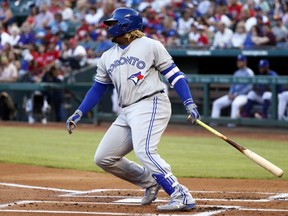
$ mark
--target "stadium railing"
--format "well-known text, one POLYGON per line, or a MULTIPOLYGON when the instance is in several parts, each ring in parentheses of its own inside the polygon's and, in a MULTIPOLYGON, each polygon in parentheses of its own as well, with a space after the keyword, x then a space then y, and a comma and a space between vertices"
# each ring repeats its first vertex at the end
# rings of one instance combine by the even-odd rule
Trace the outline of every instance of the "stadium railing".
MULTIPOLYGON (((288 89, 288 76, 271 77, 263 76, 257 76, 250 78, 237 78, 230 75, 187 75, 187 76, 193 97, 197 104, 203 120, 207 123, 214 122, 221 124, 234 123, 241 125, 246 125, 278 127, 288 127, 288 121, 279 121, 277 118, 277 107, 278 103, 277 90, 277 85, 282 85, 284 89, 288 89), (226 115, 223 116, 217 119, 211 119, 210 115, 212 102, 217 98, 228 93, 229 85, 233 83, 250 83, 255 84, 257 83, 268 84, 272 86, 272 100, 270 110, 270 117, 267 119, 241 118, 233 120, 226 115)), ((66 111, 66 115, 69 116, 74 109, 78 107, 87 90, 91 87, 92 82, 79 82, 75 83, 64 83, 60 84, 52 83, 0 83, 0 91, 5 91, 15 93, 30 93, 37 90, 44 91, 55 89, 62 89, 64 91, 72 93, 73 98, 70 98, 72 102, 66 111)), ((109 93, 106 95, 100 104, 91 111, 84 121, 97 124, 103 121, 112 121, 117 117, 110 111, 106 111, 100 107, 107 106, 107 101, 111 102, 109 93)), ((172 104, 172 113, 171 122, 178 123, 185 123, 187 115, 181 101, 175 92, 173 88, 169 88, 169 94, 172 104)), ((12 98, 20 103, 24 94, 16 94, 18 98, 12 98)), ((18 105, 19 113, 21 113, 21 106, 18 105)))

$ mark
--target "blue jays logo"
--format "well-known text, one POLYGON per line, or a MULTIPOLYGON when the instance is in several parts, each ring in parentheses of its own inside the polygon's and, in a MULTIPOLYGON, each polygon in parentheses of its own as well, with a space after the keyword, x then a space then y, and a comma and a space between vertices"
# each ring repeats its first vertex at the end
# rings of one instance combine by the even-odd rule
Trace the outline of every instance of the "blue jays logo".
POLYGON ((142 72, 137 72, 139 73, 132 74, 129 78, 128 76, 128 80, 132 80, 136 86, 140 80, 144 78, 144 76, 140 73, 142 72))

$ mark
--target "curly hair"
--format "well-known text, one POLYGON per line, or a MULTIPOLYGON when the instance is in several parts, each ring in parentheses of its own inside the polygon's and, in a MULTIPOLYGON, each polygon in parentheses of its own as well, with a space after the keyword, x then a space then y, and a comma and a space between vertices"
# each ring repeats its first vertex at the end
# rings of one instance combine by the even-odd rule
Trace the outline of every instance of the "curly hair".
POLYGON ((129 32, 124 35, 124 39, 125 38, 129 41, 133 41, 134 39, 143 37, 145 35, 142 31, 138 30, 134 30, 130 32, 129 32))

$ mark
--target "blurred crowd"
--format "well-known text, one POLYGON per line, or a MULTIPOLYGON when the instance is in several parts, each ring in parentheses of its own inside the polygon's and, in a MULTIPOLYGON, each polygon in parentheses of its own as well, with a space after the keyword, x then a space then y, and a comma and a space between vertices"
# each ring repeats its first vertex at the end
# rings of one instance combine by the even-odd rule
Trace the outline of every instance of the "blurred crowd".
POLYGON ((142 14, 144 25, 143 30, 147 36, 161 41, 169 49, 185 48, 202 49, 250 49, 260 47, 275 47, 282 48, 288 45, 287 41, 288 37, 288 3, 284 0, 178 0, 50 0, 0 0, 0 82, 62 82, 65 76, 72 71, 91 65, 95 65, 101 54, 113 45, 109 39, 103 21, 111 16, 114 9, 122 6, 134 8, 142 14))
POLYGON ((132 7, 141 12, 144 19, 144 31, 148 37, 160 40, 166 47, 175 49, 180 47, 207 48, 211 49, 220 48, 254 48, 260 46, 273 46, 282 47, 287 45, 288 10, 286 1, 276 0, 202 0, 198 1, 192 0, 108 0, 104 1, 94 0, 20 0, 13 1, 0 0, 1 5, 0 10, 0 54, 1 58, 0 81, 22 81, 41 82, 43 75, 53 67, 59 78, 72 69, 77 69, 97 62, 97 58, 106 50, 112 46, 102 21, 110 16, 114 9, 121 6, 132 7), (26 16, 19 17, 19 12, 27 10, 26 16))

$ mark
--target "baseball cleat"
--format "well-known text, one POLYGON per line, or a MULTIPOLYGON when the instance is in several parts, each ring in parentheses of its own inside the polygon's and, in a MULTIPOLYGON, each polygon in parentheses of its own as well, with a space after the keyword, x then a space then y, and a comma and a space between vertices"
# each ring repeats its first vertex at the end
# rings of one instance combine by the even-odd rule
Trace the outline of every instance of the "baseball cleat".
POLYGON ((179 185, 175 187, 175 191, 171 194, 171 199, 169 203, 165 205, 162 205, 157 207, 157 211, 188 211, 196 207, 196 205, 195 201, 191 195, 186 187, 182 185, 179 185))
POLYGON ((155 185, 154 185, 146 189, 144 196, 141 202, 141 205, 150 205, 157 197, 158 191, 159 191, 161 187, 161 186, 157 184, 155 185))
POLYGON ((170 201, 167 205, 162 205, 157 207, 157 211, 188 211, 196 207, 196 203, 187 204, 183 204, 182 201, 182 200, 176 201, 178 200, 174 200, 170 201))

